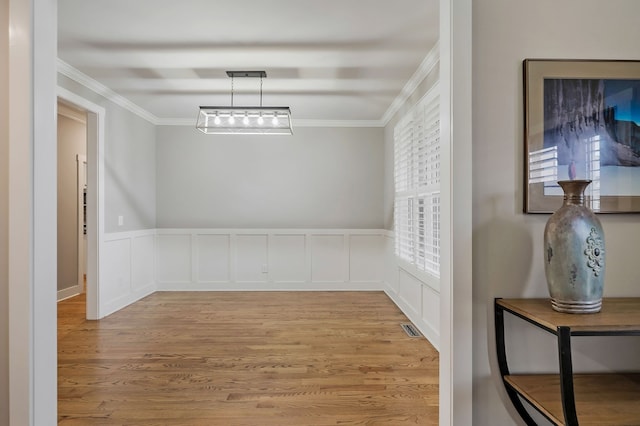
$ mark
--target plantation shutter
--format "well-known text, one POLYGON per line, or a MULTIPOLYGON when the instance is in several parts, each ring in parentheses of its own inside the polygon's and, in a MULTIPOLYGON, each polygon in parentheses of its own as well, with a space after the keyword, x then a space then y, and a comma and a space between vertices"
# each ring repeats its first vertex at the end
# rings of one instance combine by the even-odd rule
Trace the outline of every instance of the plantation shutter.
POLYGON ((440 253, 440 146, 439 97, 435 87, 397 124, 394 130, 394 166, 395 188, 394 218, 395 236, 395 252, 398 257, 414 265, 417 269, 439 275, 440 253))

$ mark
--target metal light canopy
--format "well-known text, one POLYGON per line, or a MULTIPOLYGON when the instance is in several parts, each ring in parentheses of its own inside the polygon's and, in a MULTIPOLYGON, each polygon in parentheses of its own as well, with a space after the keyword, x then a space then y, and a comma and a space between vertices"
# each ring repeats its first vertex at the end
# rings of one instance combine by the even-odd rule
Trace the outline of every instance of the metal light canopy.
POLYGON ((262 107, 262 79, 266 77, 266 71, 227 71, 227 75, 232 78, 231 106, 200 106, 199 115, 197 121, 196 128, 206 134, 256 134, 279 135, 292 135, 291 114, 289 107, 262 107), (234 92, 233 87, 233 82, 236 77, 260 78, 260 106, 237 107, 233 105, 234 92))

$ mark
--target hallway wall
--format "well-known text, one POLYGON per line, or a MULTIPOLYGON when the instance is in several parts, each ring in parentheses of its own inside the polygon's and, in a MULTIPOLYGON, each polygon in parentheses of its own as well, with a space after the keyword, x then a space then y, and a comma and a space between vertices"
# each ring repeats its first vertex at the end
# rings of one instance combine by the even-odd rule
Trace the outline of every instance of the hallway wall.
MULTIPOLYGON (((599 0, 534 1, 475 0, 473 16, 473 183, 473 315, 474 425, 481 426, 516 424, 517 415, 510 407, 498 374, 493 327, 493 297, 548 297, 543 264, 543 230, 549 215, 523 215, 523 103, 522 62, 524 58, 640 59, 638 17, 640 13, 640 3, 634 0, 613 0, 605 4, 599 0)), ((607 265, 604 296, 640 296, 637 277, 637 242, 640 238, 640 214, 628 215, 600 215, 607 245, 607 265)), ((507 349, 513 371, 558 371, 554 337, 516 321, 507 321, 507 349)), ((617 368, 638 368, 639 341, 627 338, 576 339, 573 345, 575 369, 606 370, 617 368)))

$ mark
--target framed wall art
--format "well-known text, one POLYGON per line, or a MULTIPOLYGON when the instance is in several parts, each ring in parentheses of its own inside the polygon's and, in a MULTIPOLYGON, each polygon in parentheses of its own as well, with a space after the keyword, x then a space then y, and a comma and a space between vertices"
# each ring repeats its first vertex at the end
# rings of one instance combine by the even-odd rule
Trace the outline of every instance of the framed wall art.
POLYGON ((640 61, 560 60, 526 59, 523 64, 524 76, 525 149, 524 182, 525 189, 524 208, 525 213, 551 213, 562 205, 563 193, 557 182, 561 180, 587 179, 592 181, 585 192, 586 204, 594 211, 600 213, 627 213, 640 212, 640 61))

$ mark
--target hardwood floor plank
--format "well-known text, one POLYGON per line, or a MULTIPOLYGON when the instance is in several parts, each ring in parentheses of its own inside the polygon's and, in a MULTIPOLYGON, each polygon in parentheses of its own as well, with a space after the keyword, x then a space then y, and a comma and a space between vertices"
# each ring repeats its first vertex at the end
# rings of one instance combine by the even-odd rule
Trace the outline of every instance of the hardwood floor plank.
POLYGON ((158 292, 100 321, 84 321, 84 296, 59 302, 58 331, 59 425, 223 425, 227 426, 258 425, 438 425, 438 353, 426 340, 409 338, 399 325, 408 320, 383 292, 158 292))

